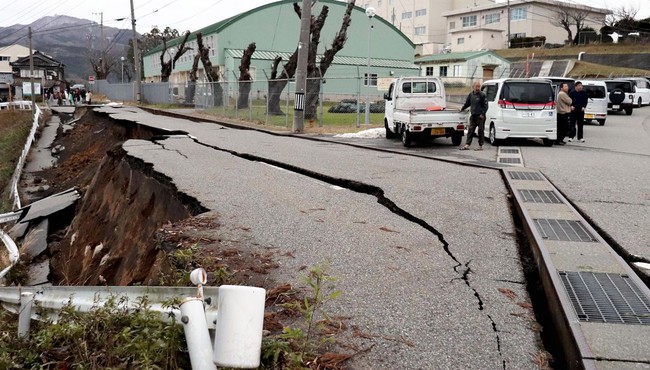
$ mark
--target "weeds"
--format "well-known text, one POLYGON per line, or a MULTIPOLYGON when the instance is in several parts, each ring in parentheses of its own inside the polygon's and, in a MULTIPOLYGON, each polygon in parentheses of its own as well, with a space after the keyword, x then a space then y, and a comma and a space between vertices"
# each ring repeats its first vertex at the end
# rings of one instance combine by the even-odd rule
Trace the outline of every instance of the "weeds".
POLYGON ((340 291, 336 289, 334 284, 336 279, 327 273, 327 266, 318 265, 311 268, 308 275, 301 280, 307 287, 305 298, 282 304, 283 309, 293 312, 297 311, 305 322, 296 322, 296 326, 284 326, 282 333, 265 337, 262 344, 262 361, 265 368, 270 369, 279 369, 283 368, 298 369, 305 368, 307 363, 313 363, 317 353, 325 344, 332 343, 332 339, 324 334, 324 324, 331 320, 323 308, 326 303, 335 299, 340 295, 340 291))
POLYGON ((26 339, 17 339, 17 316, 2 310, 0 314, 0 327, 2 334, 0 338, 0 369, 48 369, 52 368, 101 369, 188 369, 190 365, 182 326, 174 322, 166 324, 161 321, 159 313, 151 310, 147 297, 141 297, 133 305, 127 305, 126 298, 111 296, 102 306, 96 302, 89 313, 79 313, 70 301, 60 312, 56 322, 33 322, 31 336, 26 339))

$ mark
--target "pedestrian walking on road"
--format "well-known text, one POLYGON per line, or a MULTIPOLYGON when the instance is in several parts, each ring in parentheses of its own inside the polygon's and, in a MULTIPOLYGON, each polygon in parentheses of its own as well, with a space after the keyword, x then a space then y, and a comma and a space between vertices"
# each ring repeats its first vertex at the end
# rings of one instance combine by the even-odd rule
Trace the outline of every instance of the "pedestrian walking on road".
POLYGON ((479 146, 476 150, 481 150, 484 142, 484 126, 486 118, 486 113, 488 109, 488 105, 486 95, 480 89, 480 84, 477 80, 473 85, 473 90, 468 95, 465 103, 461 109, 461 112, 470 107, 470 124, 465 145, 459 149, 462 150, 469 150, 473 139, 473 134, 478 126, 478 138, 479 146))
POLYGON ((572 101, 568 94, 569 88, 568 84, 565 82, 560 83, 560 90, 557 97, 556 101, 557 113, 557 136, 556 145, 564 145, 567 143, 563 140, 566 137, 569 124, 570 114, 572 110, 572 101))
POLYGON ((577 140, 581 142, 585 141, 583 136, 584 116, 586 107, 588 103, 587 91, 584 91, 581 81, 576 81, 574 90, 568 94, 572 101, 572 110, 570 118, 568 141, 571 142, 576 138, 576 124, 577 126, 577 140))

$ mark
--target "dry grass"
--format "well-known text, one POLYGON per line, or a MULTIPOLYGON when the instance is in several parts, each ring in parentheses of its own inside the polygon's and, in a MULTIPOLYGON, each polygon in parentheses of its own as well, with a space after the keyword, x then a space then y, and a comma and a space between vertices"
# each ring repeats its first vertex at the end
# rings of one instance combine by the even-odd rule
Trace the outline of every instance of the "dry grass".
POLYGON ((650 75, 650 70, 632 68, 616 67, 605 65, 581 61, 577 61, 574 67, 569 74, 568 77, 579 78, 606 78, 622 76, 645 76, 650 75))
POLYGON ((513 59, 521 58, 525 59, 527 55, 534 54, 536 59, 542 59, 546 57, 552 57, 565 56, 568 58, 576 58, 580 52, 584 52, 588 54, 638 54, 650 52, 650 45, 646 44, 630 43, 622 44, 596 44, 588 45, 566 46, 559 48, 550 49, 538 48, 523 48, 495 50, 495 53, 504 58, 513 59))

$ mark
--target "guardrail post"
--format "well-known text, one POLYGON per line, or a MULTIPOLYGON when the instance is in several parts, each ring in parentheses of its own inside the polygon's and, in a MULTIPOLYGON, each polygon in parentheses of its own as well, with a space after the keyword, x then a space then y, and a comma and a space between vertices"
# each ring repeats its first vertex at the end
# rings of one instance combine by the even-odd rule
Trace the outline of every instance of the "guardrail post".
POLYGON ((213 360, 217 366, 253 369, 258 368, 260 363, 263 324, 266 293, 265 289, 254 287, 225 285, 219 287, 216 329, 215 334, 213 360))
POLYGON ((216 370, 216 367, 212 361, 212 346, 205 315, 202 298, 188 298, 180 304, 181 320, 183 326, 189 352, 191 364, 193 370, 216 370))
POLYGON ((31 316, 33 304, 33 293, 29 292, 22 292, 20 298, 19 322, 18 325, 18 333, 19 337, 24 337, 28 336, 31 324, 31 316))

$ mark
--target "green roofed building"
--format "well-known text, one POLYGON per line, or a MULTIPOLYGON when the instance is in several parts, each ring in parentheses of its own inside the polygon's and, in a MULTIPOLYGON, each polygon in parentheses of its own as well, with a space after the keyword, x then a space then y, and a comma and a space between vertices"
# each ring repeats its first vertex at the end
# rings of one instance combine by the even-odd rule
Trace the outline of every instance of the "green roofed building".
POLYGON ((421 75, 428 76, 435 76, 439 77, 447 84, 468 85, 475 80, 483 81, 495 78, 508 77, 510 73, 510 61, 501 57, 493 52, 488 50, 454 53, 448 53, 429 55, 416 58, 415 62, 421 70, 421 75))
MULTIPOLYGON (((202 29, 193 31, 185 45, 193 48, 178 60, 169 79, 170 83, 183 85, 187 83, 194 58, 197 51, 196 32, 201 32, 204 44, 210 48, 210 59, 214 67, 218 65, 221 75, 220 81, 233 82, 239 78, 239 67, 243 53, 251 42, 256 42, 256 52, 252 55, 250 71, 254 81, 252 91, 266 91, 266 81, 271 75, 272 62, 278 56, 282 57, 282 66, 297 48, 300 28, 300 19, 293 8, 294 0, 284 0, 268 4, 224 20, 202 29)), ((400 31, 382 18, 376 17, 368 19, 363 8, 354 7, 351 17, 351 23, 347 31, 347 40, 343 49, 338 52, 326 74, 324 89, 327 93, 354 94, 363 86, 363 78, 368 70, 369 40, 370 44, 370 72, 372 85, 378 84, 380 88, 373 86, 372 95, 379 95, 381 87, 391 77, 419 75, 420 70, 413 62, 415 45, 400 31)), ((330 47, 341 26, 347 4, 341 1, 329 0, 318 0, 312 8, 312 15, 318 16, 324 7, 328 7, 328 15, 321 33, 317 63, 326 49, 330 47)), ((160 58, 162 45, 145 53, 143 57, 145 82, 160 82, 161 71, 160 58)), ((163 57, 168 61, 182 41, 182 37, 167 42, 168 50, 163 57)), ((199 62, 199 82, 206 81, 203 66, 199 62)))

